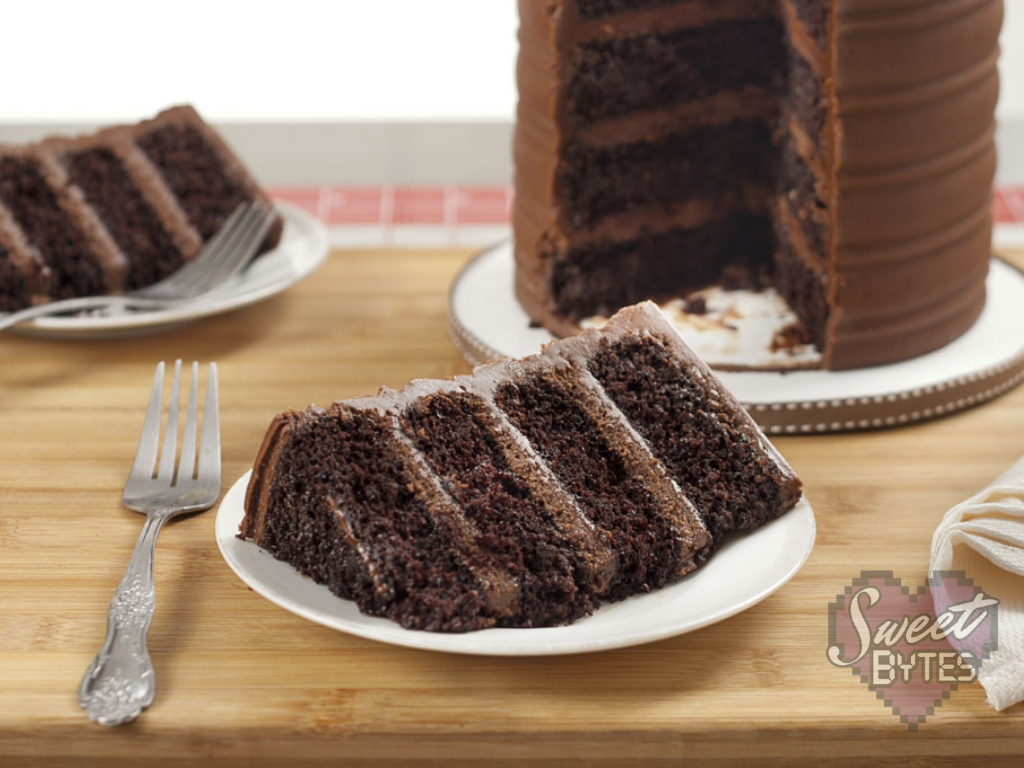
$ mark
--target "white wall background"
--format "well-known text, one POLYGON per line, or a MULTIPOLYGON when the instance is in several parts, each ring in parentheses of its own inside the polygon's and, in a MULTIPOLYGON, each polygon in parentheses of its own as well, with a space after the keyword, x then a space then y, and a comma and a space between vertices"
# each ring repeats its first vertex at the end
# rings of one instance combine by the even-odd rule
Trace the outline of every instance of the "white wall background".
MULTIPOLYGON (((172 103, 191 101, 208 117, 219 121, 285 120, 359 121, 510 120, 515 104, 514 72, 516 15, 514 0, 158 0, 67 0, 3 0, 0 5, 4 44, 0 45, 0 122, 90 122, 137 119, 172 103)), ((1007 16, 1004 38, 1002 118, 1024 121, 1024 0, 1006 0, 1007 16)))
POLYGON ((516 13, 514 0, 107 0, 1 0, 0 13, 3 41, 0 47, 0 121, 77 123, 138 118, 173 103, 192 102, 210 119, 234 121, 267 120, 510 120, 515 100, 514 74, 516 13))

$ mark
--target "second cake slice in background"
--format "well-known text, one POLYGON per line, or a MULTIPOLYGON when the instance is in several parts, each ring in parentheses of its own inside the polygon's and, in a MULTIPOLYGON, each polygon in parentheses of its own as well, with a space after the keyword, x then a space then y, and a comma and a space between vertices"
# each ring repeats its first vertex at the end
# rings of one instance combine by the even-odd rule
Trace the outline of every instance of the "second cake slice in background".
MULTIPOLYGON (((165 278, 197 255, 204 243, 212 238, 237 207, 245 202, 272 203, 221 137, 189 106, 177 106, 135 125, 118 126, 73 139, 54 137, 35 144, 0 148, 0 312, 14 311, 53 300, 137 290, 165 278)), ((278 245, 284 222, 279 216, 263 244, 263 251, 278 245)))

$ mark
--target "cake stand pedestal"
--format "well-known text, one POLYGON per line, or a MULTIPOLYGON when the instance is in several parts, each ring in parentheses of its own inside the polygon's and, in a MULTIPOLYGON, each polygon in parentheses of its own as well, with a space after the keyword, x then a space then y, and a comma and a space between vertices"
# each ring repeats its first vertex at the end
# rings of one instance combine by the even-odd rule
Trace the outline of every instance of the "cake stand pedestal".
MULTIPOLYGON (((807 353, 792 354, 793 370, 717 370, 717 374, 768 434, 813 434, 889 427, 945 416, 995 398, 1024 382, 1024 274, 1005 262, 994 257, 987 285, 987 306, 973 328, 957 340, 935 352, 895 364, 845 371, 806 370, 807 353)), ((534 353, 553 336, 543 328, 533 328, 514 296, 514 262, 511 242, 505 241, 476 255, 454 279, 449 296, 450 328, 454 344, 472 365, 507 356, 524 356, 534 353)), ((685 338, 712 365, 778 365, 778 357, 767 360, 768 339, 750 345, 751 332, 737 331, 747 342, 723 346, 721 332, 702 333, 672 304, 667 311, 685 338)))

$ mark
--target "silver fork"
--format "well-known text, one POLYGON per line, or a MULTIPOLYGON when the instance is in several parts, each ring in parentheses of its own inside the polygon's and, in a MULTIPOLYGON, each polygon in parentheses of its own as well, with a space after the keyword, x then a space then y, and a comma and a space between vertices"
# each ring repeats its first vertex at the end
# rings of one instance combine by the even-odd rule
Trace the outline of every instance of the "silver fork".
POLYGON ((273 224, 275 217, 272 209, 260 203, 244 203, 235 209, 215 235, 191 261, 162 280, 144 288, 121 295, 83 297, 52 302, 28 308, 4 315, 0 313, 0 331, 40 317, 91 310, 119 308, 150 310, 163 309, 192 301, 222 285, 240 272, 253 258, 273 224))
POLYGON ((181 364, 179 359, 175 367, 163 445, 158 463, 165 363, 158 363, 135 459, 123 495, 123 503, 130 509, 147 515, 129 564, 108 609, 107 633, 102 647, 83 677, 79 691, 79 702, 91 719, 102 725, 114 726, 134 720, 154 699, 156 679, 145 642, 155 607, 153 559, 157 535, 165 522, 176 515, 207 510, 218 500, 221 486, 221 462, 216 363, 209 366, 201 441, 197 455, 197 398, 199 367, 194 361, 191 368, 191 384, 180 459, 176 466, 181 364))

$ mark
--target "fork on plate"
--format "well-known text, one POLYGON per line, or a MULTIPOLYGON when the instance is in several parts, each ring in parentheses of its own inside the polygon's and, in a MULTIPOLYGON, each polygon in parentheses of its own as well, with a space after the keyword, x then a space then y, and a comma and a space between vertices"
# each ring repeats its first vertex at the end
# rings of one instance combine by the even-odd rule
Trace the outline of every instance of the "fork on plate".
POLYGON ((218 231, 192 260, 162 280, 146 287, 120 295, 89 296, 51 302, 6 314, 0 314, 0 331, 40 317, 91 310, 116 309, 158 310, 176 306, 199 298, 224 284, 246 267, 258 251, 275 221, 275 214, 272 208, 260 203, 243 203, 233 211, 218 231))
POLYGON ((124 490, 123 504, 130 509, 147 515, 129 564, 108 609, 107 633, 102 647, 85 674, 79 690, 79 702, 91 719, 102 725, 118 725, 132 721, 153 702, 155 691, 154 671, 145 642, 155 608, 153 560, 157 536, 165 521, 182 514, 204 511, 215 505, 221 490, 221 460, 216 363, 209 365, 201 435, 199 439, 197 396, 199 381, 199 365, 193 361, 186 417, 179 461, 177 447, 182 362, 174 363, 174 373, 162 450, 160 437, 165 363, 158 363, 134 463, 124 490))

